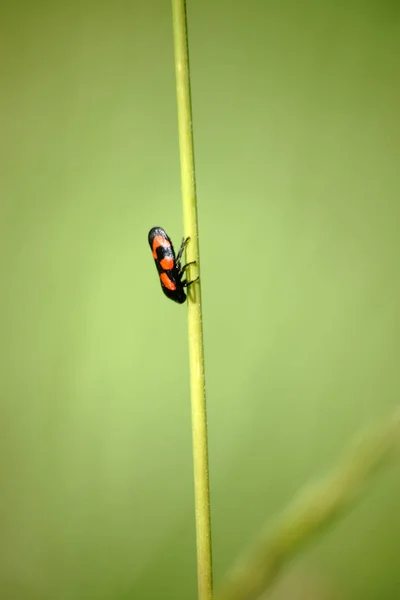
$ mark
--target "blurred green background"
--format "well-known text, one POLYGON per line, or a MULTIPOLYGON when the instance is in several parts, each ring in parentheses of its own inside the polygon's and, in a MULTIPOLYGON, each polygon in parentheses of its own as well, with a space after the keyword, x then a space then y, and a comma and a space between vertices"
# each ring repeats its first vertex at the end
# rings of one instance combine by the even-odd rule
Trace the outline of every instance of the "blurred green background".
MULTIPOLYGON (((66 3, 19 0, 0 3, 1 167, 1 457, 0 598, 6 600, 195 599, 196 576, 186 309, 163 297, 147 241, 148 230, 156 224, 165 227, 177 245, 182 235, 182 223, 171 14, 170 2, 87 1, 66 3)), ((215 578, 217 584, 238 554, 265 522, 286 506, 301 485, 325 473, 360 428, 391 412, 399 400, 399 180, 400 4, 393 1, 190 1, 188 6, 202 266, 215 578)), ((395 464, 377 477, 358 508, 294 562, 296 568, 328 579, 341 598, 371 600, 400 598, 399 468, 395 464)))

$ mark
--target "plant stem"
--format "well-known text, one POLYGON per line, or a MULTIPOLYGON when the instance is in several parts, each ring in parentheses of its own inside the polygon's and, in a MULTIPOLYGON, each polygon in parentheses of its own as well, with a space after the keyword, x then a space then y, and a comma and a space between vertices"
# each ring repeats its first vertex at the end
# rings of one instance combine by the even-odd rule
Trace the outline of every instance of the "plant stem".
POLYGON ((370 476, 385 463, 400 442, 400 410, 398 409, 383 425, 370 432, 364 434, 355 446, 354 450, 341 462, 336 470, 317 484, 306 489, 272 527, 268 527, 233 569, 216 595, 216 600, 253 600, 257 598, 271 586, 284 564, 328 525, 345 513, 359 495, 370 476))
MULTIPOLYGON (((199 600, 212 600, 212 584, 211 530, 209 488, 208 455, 205 380, 201 298, 201 288, 199 280, 189 288, 188 299, 188 327, 192 421, 196 525, 198 582, 199 600)), ((186 255, 187 262, 196 261, 196 265, 190 268, 186 279, 194 279, 200 272, 195 171, 190 90, 190 79, 186 11, 185 0, 172 0, 173 27, 179 133, 184 230, 185 235, 190 237, 186 255)))

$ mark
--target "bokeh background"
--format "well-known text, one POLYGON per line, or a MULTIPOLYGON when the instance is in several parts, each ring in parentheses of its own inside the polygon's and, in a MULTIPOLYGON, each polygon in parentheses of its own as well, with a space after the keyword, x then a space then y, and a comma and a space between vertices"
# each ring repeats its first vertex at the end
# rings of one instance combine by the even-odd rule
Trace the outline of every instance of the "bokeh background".
MULTIPOLYGON (((161 224, 178 244, 183 235, 170 2, 164 1, 17 1, 0 3, 1 242, 0 598, 6 600, 115 600, 196 597, 196 575, 186 310, 163 297, 147 242, 148 229, 161 224)), ((399 195, 400 5, 393 0, 215 1, 188 1, 199 214, 209 430, 214 567, 216 584, 263 524, 281 511, 304 483, 325 474, 360 428, 390 413, 399 401, 399 195)), ((394 463, 374 480, 367 495, 349 515, 300 555, 288 569, 326 582, 343 599, 388 600, 400 598, 399 466, 394 463)), ((328 597, 310 590, 308 600, 328 597)), ((279 598, 295 598, 293 589, 279 598)))

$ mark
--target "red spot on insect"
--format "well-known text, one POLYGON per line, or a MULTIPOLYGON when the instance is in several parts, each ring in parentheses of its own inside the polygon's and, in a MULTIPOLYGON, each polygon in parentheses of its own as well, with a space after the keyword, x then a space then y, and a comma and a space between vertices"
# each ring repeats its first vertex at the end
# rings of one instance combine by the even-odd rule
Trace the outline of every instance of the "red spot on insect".
POLYGON ((167 274, 168 273, 163 273, 160 275, 160 279, 164 287, 172 291, 176 290, 176 286, 172 280, 171 280, 167 274))
POLYGON ((153 257, 156 261, 158 258, 156 251, 158 247, 168 248, 171 247, 171 243, 162 236, 158 235, 154 237, 152 244, 152 251, 153 257))
POLYGON ((166 256, 168 257, 164 257, 160 262, 160 266, 165 270, 171 270, 174 266, 174 260, 172 257, 166 256))

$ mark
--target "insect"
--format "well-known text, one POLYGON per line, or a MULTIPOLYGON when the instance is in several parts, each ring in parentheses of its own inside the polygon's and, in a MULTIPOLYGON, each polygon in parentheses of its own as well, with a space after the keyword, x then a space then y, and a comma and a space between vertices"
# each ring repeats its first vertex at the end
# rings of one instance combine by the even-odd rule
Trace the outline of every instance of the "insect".
POLYGON ((189 265, 195 264, 196 260, 181 266, 181 260, 186 244, 189 242, 190 238, 183 239, 179 250, 176 256, 173 245, 165 230, 160 227, 153 227, 148 234, 148 239, 149 243, 159 276, 162 289, 165 295, 179 304, 183 304, 186 300, 185 289, 200 278, 198 277, 192 281, 183 280, 183 276, 186 269, 189 265))

